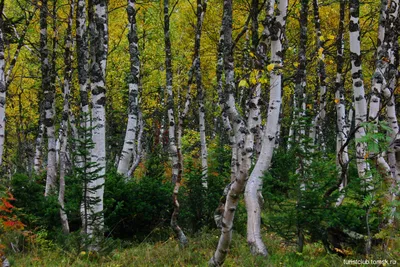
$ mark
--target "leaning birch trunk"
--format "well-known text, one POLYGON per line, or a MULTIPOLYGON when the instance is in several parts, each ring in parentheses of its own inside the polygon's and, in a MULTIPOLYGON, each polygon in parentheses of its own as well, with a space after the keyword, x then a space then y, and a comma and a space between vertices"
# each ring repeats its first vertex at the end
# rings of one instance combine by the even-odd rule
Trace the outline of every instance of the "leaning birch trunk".
POLYGON ((106 150, 105 141, 106 137, 105 128, 106 119, 105 112, 105 100, 106 86, 105 81, 107 54, 108 50, 108 21, 107 0, 97 0, 93 2, 93 6, 88 8, 93 8, 93 18, 90 18, 89 27, 91 62, 90 76, 92 97, 92 138, 94 146, 91 152, 91 160, 99 165, 92 170, 96 175, 96 179, 89 182, 88 187, 92 192, 88 194, 96 199, 96 201, 89 210, 89 221, 87 226, 89 238, 95 238, 95 243, 91 249, 98 250, 98 245, 97 240, 103 235, 104 227, 103 201, 104 191, 104 181, 106 165, 106 150))
POLYGON ((220 32, 220 36, 218 46, 217 61, 216 72, 216 76, 217 80, 216 87, 219 99, 218 103, 221 110, 221 115, 224 131, 229 137, 229 144, 231 148, 231 163, 230 178, 230 182, 225 188, 223 192, 223 197, 221 198, 218 206, 214 213, 214 220, 218 228, 222 228, 222 220, 225 207, 226 197, 232 182, 235 181, 237 166, 236 164, 237 160, 237 151, 236 146, 235 139, 229 117, 226 111, 225 104, 226 98, 223 91, 223 82, 222 78, 224 69, 224 34, 223 30, 224 28, 222 25, 220 32))
POLYGON ((220 32, 220 36, 218 46, 218 50, 216 72, 217 83, 216 87, 219 99, 219 104, 221 111, 222 118, 224 130, 229 137, 229 141, 231 148, 232 152, 231 161, 231 177, 230 182, 234 182, 237 168, 237 152, 235 138, 234 134, 232 132, 232 128, 226 108, 226 97, 223 90, 223 78, 222 78, 224 70, 224 34, 223 29, 224 29, 223 25, 220 32))
POLYGON ((129 41, 130 61, 129 90, 129 104, 128 121, 123 148, 120 158, 117 171, 123 175, 127 176, 135 154, 136 143, 138 127, 139 103, 138 104, 139 92, 139 83, 140 65, 138 45, 138 41, 136 19, 136 0, 128 0, 127 15, 128 13, 129 29, 128 39, 129 41))
MULTIPOLYGON (((351 66, 352 81, 355 106, 355 125, 358 126, 367 120, 367 106, 364 89, 363 79, 362 79, 360 39, 359 12, 359 0, 350 0, 350 21, 349 25, 350 35, 350 44, 351 66)), ((369 169, 369 165, 366 160, 367 156, 367 147, 365 143, 358 141, 361 137, 366 135, 365 129, 363 127, 359 127, 355 134, 356 142, 356 151, 358 176, 365 181, 367 190, 372 190, 370 183, 372 179, 368 173, 369 169)))
MULTIPOLYGON (((5 127, 5 116, 6 100, 6 96, 5 63, 5 56, 4 51, 5 53, 5 47, 3 31, 3 16, 0 16, 0 167, 2 164, 2 157, 4 149, 5 127)), ((2 14, 4 5, 4 4, 3 0, 0 4, 0 14, 2 14)))
POLYGON ((337 55, 336 58, 337 66, 336 73, 337 71, 335 85, 336 89, 335 96, 337 130, 336 147, 337 161, 337 165, 338 169, 341 169, 341 174, 339 176, 341 180, 339 186, 339 190, 340 194, 336 202, 336 206, 340 206, 344 199, 344 194, 342 191, 347 184, 347 165, 349 161, 347 145, 343 150, 343 153, 341 152, 342 148, 346 141, 348 137, 350 125, 347 124, 346 113, 345 101, 344 92, 345 94, 344 86, 344 82, 342 77, 344 61, 343 54, 344 56, 344 24, 345 8, 345 4, 344 0, 340 0, 340 14, 338 34, 336 42, 337 55), (341 157, 341 161, 339 160, 341 157))
POLYGON ((168 130, 169 144, 169 151, 172 162, 172 182, 174 186, 173 193, 173 202, 174 210, 171 217, 171 226, 177 236, 181 246, 185 246, 189 243, 183 231, 178 224, 179 207, 178 196, 182 172, 182 167, 179 160, 180 152, 177 147, 176 143, 175 132, 174 98, 173 93, 172 59, 171 50, 170 29, 169 25, 170 21, 169 6, 169 0, 164 0, 164 35, 166 58, 165 57, 166 73, 166 86, 168 98, 167 99, 168 130))
POLYGON ((58 199, 60 206, 60 217, 61 221, 62 229, 65 234, 69 234, 69 227, 67 214, 65 210, 65 177, 67 170, 67 164, 68 158, 67 154, 68 132, 69 129, 68 124, 69 115, 70 111, 69 106, 69 97, 71 89, 72 83, 72 63, 73 59, 72 52, 73 47, 72 34, 72 22, 74 11, 74 0, 69 1, 70 9, 70 13, 68 19, 68 23, 65 40, 65 56, 64 61, 65 65, 64 76, 63 95, 64 99, 63 107, 62 120, 60 131, 60 165, 59 188, 59 192, 58 199))
POLYGON ((261 212, 263 201, 261 193, 262 185, 262 177, 264 173, 270 166, 273 153, 275 147, 276 139, 278 135, 277 129, 279 129, 279 119, 281 107, 281 101, 282 77, 281 70, 283 67, 282 48, 282 43, 286 21, 286 16, 288 0, 280 0, 277 9, 277 15, 273 23, 269 27, 271 42, 271 64, 274 64, 274 68, 270 72, 270 98, 268 108, 267 122, 263 134, 261 152, 247 184, 245 192, 245 197, 247 213, 247 241, 253 254, 257 254, 267 256, 267 250, 261 238, 261 212))
POLYGON ((232 237, 233 220, 240 196, 244 190, 248 177, 248 171, 250 167, 251 156, 254 148, 250 146, 246 136, 249 132, 245 124, 243 119, 237 110, 234 95, 235 91, 234 72, 234 62, 232 44, 232 0, 224 0, 223 28, 224 38, 224 58, 225 80, 225 90, 227 97, 225 102, 226 110, 233 125, 233 129, 235 136, 235 140, 238 150, 238 160, 237 164, 238 169, 235 175, 235 179, 231 184, 226 199, 222 221, 222 225, 221 234, 216 251, 209 262, 209 266, 221 266, 224 262, 227 255, 232 237))
POLYGON ((207 177, 208 171, 208 165, 207 160, 208 154, 207 150, 205 117, 204 96, 204 91, 202 83, 202 78, 200 56, 200 45, 202 29, 202 26, 207 5, 207 0, 197 0, 197 21, 195 37, 195 66, 194 70, 196 79, 196 84, 198 96, 197 95, 198 100, 199 126, 201 149, 201 153, 202 179, 202 185, 204 189, 208 187, 207 177))

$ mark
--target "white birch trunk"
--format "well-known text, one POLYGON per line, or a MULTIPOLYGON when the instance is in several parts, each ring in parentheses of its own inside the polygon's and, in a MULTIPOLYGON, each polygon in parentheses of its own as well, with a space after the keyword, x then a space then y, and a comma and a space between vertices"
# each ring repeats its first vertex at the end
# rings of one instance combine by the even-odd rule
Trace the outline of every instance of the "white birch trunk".
POLYGON ((131 63, 129 81, 129 110, 128 121, 123 148, 120 158, 117 171, 126 176, 129 171, 134 159, 136 146, 138 126, 139 104, 139 82, 140 66, 138 45, 138 41, 136 19, 136 0, 128 0, 128 7, 127 9, 129 25, 129 32, 128 37, 129 43, 130 59, 131 63))
MULTIPOLYGON (((261 194, 262 184, 262 177, 264 173, 270 166, 274 149, 276 146, 276 138, 278 137, 280 112, 281 108, 281 103, 282 75, 280 70, 283 66, 282 51, 282 43, 284 30, 286 23, 286 15, 288 2, 285 0, 279 2, 276 13, 278 14, 270 25, 267 24, 265 31, 271 32, 271 63, 276 67, 270 73, 270 98, 268 108, 267 122, 262 137, 262 145, 259 157, 247 183, 245 191, 245 197, 247 213, 247 241, 253 254, 257 254, 267 256, 267 250, 261 238, 261 215, 262 205, 264 201, 261 194)), ((273 3, 268 3, 267 10, 270 16, 273 17, 273 3)))
POLYGON ((196 85, 198 94, 198 98, 199 130, 200 136, 201 152, 202 180, 202 184, 203 188, 208 188, 207 176, 208 174, 208 163, 207 161, 208 155, 206 137, 206 124, 205 117, 204 96, 205 92, 203 88, 202 81, 200 50, 201 41, 202 27, 207 5, 207 0, 197 0, 197 22, 195 36, 195 60, 194 69, 196 80, 196 85))
POLYGON ((185 246, 188 244, 188 240, 178 223, 179 208, 178 195, 180 186, 182 171, 182 167, 180 163, 181 152, 179 150, 176 143, 175 132, 175 120, 174 103, 173 86, 172 63, 170 32, 169 0, 164 0, 164 37, 166 57, 165 56, 166 76, 167 102, 168 135, 169 139, 169 152, 172 162, 172 182, 174 186, 173 193, 173 202, 174 210, 172 215, 170 224, 175 233, 176 234, 181 246, 185 246))
POLYGON ((60 143, 60 165, 59 188, 59 192, 58 199, 60 206, 60 216, 62 228, 64 233, 67 234, 69 233, 69 226, 67 214, 65 210, 65 177, 67 170, 67 164, 68 158, 67 151, 68 137, 69 125, 68 123, 70 110, 69 105, 69 97, 72 85, 72 69, 73 55, 72 50, 73 50, 72 27, 72 21, 75 9, 74 0, 69 1, 70 8, 69 12, 68 23, 65 42, 65 54, 64 61, 65 65, 64 76, 63 93, 64 101, 63 105, 62 122, 59 135, 60 143))
POLYGON ((343 148, 341 147, 345 145, 349 134, 350 126, 348 123, 350 121, 347 119, 344 92, 345 94, 344 86, 344 82, 342 76, 344 62, 343 58, 344 54, 344 24, 345 8, 345 4, 344 0, 340 0, 340 16, 339 27, 336 45, 337 51, 337 71, 335 84, 336 90, 335 95, 336 117, 337 127, 336 146, 337 166, 341 173, 338 175, 341 180, 339 186, 339 192, 340 194, 335 204, 337 207, 341 205, 344 199, 345 195, 343 191, 344 187, 347 186, 347 178, 349 157, 348 154, 348 149, 347 145, 343 148))
MULTIPOLYGON (((105 113, 105 97, 106 89, 105 78, 108 43, 108 21, 107 0, 98 0, 93 2, 93 19, 90 23, 89 32, 90 30, 90 42, 92 54, 91 57, 91 67, 90 74, 92 98, 92 139, 94 146, 91 152, 91 162, 95 162, 99 165, 92 170, 98 178, 88 183, 88 187, 94 191, 88 194, 97 200, 89 210, 89 217, 90 221, 87 226, 89 237, 98 239, 102 236, 104 229, 103 199, 104 193, 104 182, 106 167, 106 147, 105 142, 106 138, 105 129, 106 118, 105 113)), ((90 249, 97 250, 99 245, 96 240, 96 244, 90 249)))
POLYGON ((245 187, 248 177, 248 171, 250 167, 250 160, 253 150, 246 136, 249 132, 242 118, 237 110, 234 95, 235 90, 234 75, 234 63, 232 47, 232 0, 224 0, 223 28, 224 38, 224 55, 225 77, 225 90, 227 95, 227 99, 225 102, 226 110, 233 125, 233 129, 238 149, 238 170, 236 173, 235 179, 230 186, 226 199, 222 221, 222 225, 221 234, 216 251, 209 262, 209 266, 221 266, 225 260, 228 251, 232 236, 233 221, 239 198, 245 187))
MULTIPOLYGON (((349 25, 350 35, 351 69, 355 109, 355 125, 357 127, 367 119, 367 106, 364 89, 364 84, 362 79, 361 58, 360 32, 359 19, 359 4, 358 0, 350 0, 350 21, 349 25)), ((364 143, 357 140, 366 135, 365 129, 363 127, 359 127, 355 134, 356 142, 356 153, 358 174, 360 178, 364 179, 367 190, 372 190, 371 183, 371 178, 369 172, 369 165, 366 160, 367 156, 367 145, 364 143)))

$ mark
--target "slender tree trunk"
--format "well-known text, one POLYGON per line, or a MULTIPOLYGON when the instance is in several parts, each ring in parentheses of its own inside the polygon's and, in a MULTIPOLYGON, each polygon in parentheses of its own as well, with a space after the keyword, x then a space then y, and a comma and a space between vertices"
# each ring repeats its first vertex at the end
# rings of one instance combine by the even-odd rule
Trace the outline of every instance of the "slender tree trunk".
MULTIPOLYGON (((78 78, 79 86, 80 104, 81 114, 79 118, 80 127, 84 129, 90 129, 90 116, 88 91, 90 91, 89 76, 89 51, 88 40, 87 17, 86 0, 77 0, 76 21, 76 30, 77 62, 78 78)), ((82 228, 84 233, 87 234, 87 227, 86 223, 87 219, 86 212, 85 193, 86 183, 83 186, 83 198, 80 211, 81 215, 82 228)), ((87 158, 77 158, 77 166, 81 167, 91 160, 88 156, 87 158)), ((85 140, 85 137, 80 135, 77 137, 81 140, 85 140)))
MULTIPOLYGON (((106 100, 105 96, 106 90, 105 78, 108 48, 108 13, 106 0, 93 0, 92 5, 88 8, 93 10, 93 17, 90 16, 89 27, 89 31, 91 59, 90 77, 92 97, 92 139, 94 143, 94 147, 91 151, 91 162, 95 162, 99 165, 92 170, 98 178, 88 183, 88 187, 92 192, 88 194, 97 199, 93 206, 89 211, 89 215, 90 221, 88 226, 88 231, 89 237, 101 237, 103 233, 104 229, 103 198, 104 194, 104 182, 106 167, 106 140, 105 125, 106 121, 105 110, 105 104, 106 100)), ((97 244, 92 249, 98 249, 97 244)))
POLYGON ((218 45, 217 63, 216 72, 217 83, 216 87, 219 99, 219 105, 221 110, 224 129, 229 137, 229 141, 231 148, 232 152, 231 161, 231 182, 235 181, 237 166, 237 149, 236 145, 235 138, 230 121, 226 108, 226 97, 223 90, 223 85, 224 63, 224 26, 221 27, 219 42, 218 45))
POLYGON ((348 122, 346 115, 344 82, 342 77, 344 61, 343 57, 344 53, 344 27, 345 5, 345 0, 340 0, 340 14, 338 34, 337 36, 336 43, 337 54, 336 59, 337 63, 335 87, 336 87, 335 98, 336 111, 337 119, 336 118, 337 126, 336 150, 337 156, 337 167, 341 169, 341 173, 338 177, 342 178, 339 187, 340 195, 336 203, 336 206, 340 206, 344 199, 344 193, 340 191, 347 185, 347 165, 349 161, 347 145, 343 150, 343 154, 341 151, 342 147, 347 140, 349 132, 350 126, 347 122, 348 122), (341 163, 339 157, 343 158, 341 163))
MULTIPOLYGON (((42 0, 40 8, 40 48, 41 60, 42 82, 42 89, 44 98, 43 103, 44 118, 43 122, 48 139, 48 149, 47 172, 45 196, 48 196, 51 191, 55 189, 56 185, 56 168, 55 145, 54 122, 54 104, 55 90, 54 83, 52 86, 52 69, 50 65, 49 58, 47 30, 48 5, 47 0, 42 0)), ((53 59, 51 63, 54 63, 53 59)))
POLYGON ((226 110, 233 125, 233 131, 235 135, 235 142, 238 149, 238 153, 237 170, 234 181, 230 185, 226 200, 222 222, 221 234, 216 251, 209 262, 209 266, 221 266, 225 260, 230 244, 232 237, 233 220, 240 196, 244 189, 248 178, 248 171, 250 167, 251 157, 253 150, 246 136, 249 132, 245 124, 243 119, 237 110, 234 95, 235 91, 234 72, 234 64, 232 40, 232 0, 224 0, 223 28, 224 38, 224 58, 225 80, 225 90, 227 97, 225 104, 226 110))
POLYGON ((224 60, 224 26, 222 26, 220 32, 220 36, 218 46, 217 60, 216 73, 217 82, 216 87, 218 95, 219 101, 219 106, 221 110, 221 115, 224 131, 229 137, 229 144, 231 148, 231 158, 230 183, 226 186, 224 190, 223 195, 217 208, 214 213, 214 219, 216 224, 218 228, 222 228, 222 220, 225 207, 226 197, 227 194, 231 185, 235 180, 237 167, 237 149, 236 145, 235 138, 228 115, 226 111, 226 97, 223 91, 223 84, 224 60))
POLYGON ((77 6, 76 23, 76 31, 77 53, 78 76, 80 92, 80 101, 82 116, 81 121, 87 122, 87 125, 81 125, 90 128, 90 123, 87 117, 89 114, 89 105, 88 92, 90 88, 88 77, 89 73, 89 63, 88 65, 89 57, 88 36, 87 23, 87 19, 86 0, 78 0, 77 6))
POLYGON ((174 103, 173 86, 172 63, 171 43, 170 36, 170 23, 169 4, 169 0, 164 0, 164 35, 166 58, 165 56, 166 74, 166 86, 168 98, 167 101, 168 128, 169 144, 169 151, 172 162, 172 183, 174 184, 173 197, 173 202, 174 210, 171 219, 171 226, 177 236, 181 246, 185 246, 189 243, 183 231, 178 224, 179 207, 178 196, 180 186, 182 171, 182 167, 180 164, 180 157, 181 155, 176 144, 175 131, 175 120, 174 103))
POLYGON ((139 97, 139 83, 140 65, 138 45, 138 40, 136 20, 136 0, 128 0, 128 7, 127 9, 129 25, 129 31, 128 38, 129 42, 130 60, 131 68, 130 66, 129 87, 129 101, 128 124, 126 130, 125 139, 123 147, 118 166, 118 172, 126 176, 132 164, 132 163, 138 155, 135 151, 137 146, 137 140, 139 109, 139 105, 138 101, 139 97))
MULTIPOLYGON (((267 122, 263 134, 261 151, 260 155, 247 183, 245 193, 245 197, 247 213, 247 241, 253 254, 257 254, 267 256, 267 250, 261 238, 261 213, 263 202, 263 198, 261 194, 262 184, 262 177, 264 173, 270 166, 274 149, 276 145, 276 138, 278 137, 279 119, 281 109, 282 87, 282 75, 280 69, 283 68, 283 47, 282 43, 284 36, 284 30, 286 23, 286 16, 288 0, 280 0, 277 6, 276 15, 271 24, 265 27, 269 27, 271 42, 271 64, 274 64, 274 68, 270 72, 270 98, 268 108, 267 122)), ((271 7, 273 10, 273 2, 271 7)))
MULTIPOLYGON (((349 22, 350 38, 351 70, 353 86, 353 92, 355 104, 355 125, 357 126, 366 121, 367 117, 367 105, 365 96, 364 85, 362 77, 361 60, 359 16, 359 0, 350 0, 350 24, 349 22)), ((365 181, 367 190, 372 190, 370 183, 372 179, 368 173, 369 169, 369 165, 366 160, 367 156, 367 147, 365 143, 358 141, 361 137, 366 135, 365 129, 363 127, 359 127, 355 134, 356 142, 356 151, 358 175, 365 181)))
POLYGON ((60 206, 60 216, 62 228, 64 233, 67 234, 69 233, 69 227, 67 214, 65 210, 65 177, 67 170, 67 163, 68 159, 67 152, 68 136, 69 126, 68 122, 70 110, 69 107, 69 97, 72 85, 72 67, 73 55, 72 51, 73 47, 72 32, 72 23, 75 5, 74 0, 70 0, 69 4, 70 6, 70 11, 68 19, 68 23, 65 40, 65 50, 64 61, 65 65, 64 76, 63 95, 64 99, 63 107, 62 120, 60 131, 60 166, 59 189, 59 194, 58 198, 60 206))
MULTIPOLYGON (((297 117, 299 125, 299 133, 294 137, 299 143, 299 150, 302 155, 299 159, 299 165, 295 172, 298 174, 300 187, 299 190, 299 195, 297 201, 297 207, 300 207, 301 198, 302 193, 306 188, 305 173, 308 163, 303 157, 306 153, 305 146, 305 127, 304 122, 300 121, 300 118, 306 118, 306 76, 307 60, 306 56, 307 42, 308 35, 307 34, 308 10, 309 0, 301 0, 301 5, 299 21, 300 27, 300 37, 298 66, 295 81, 295 96, 298 103, 298 112, 299 116, 297 117)), ((298 252, 302 253, 304 244, 304 236, 302 226, 297 223, 298 252)))
POLYGON ((312 145, 318 144, 321 148, 323 152, 326 147, 322 130, 324 127, 325 118, 326 114, 326 96, 327 92, 326 83, 326 77, 327 79, 325 68, 325 55, 323 45, 325 41, 324 40, 321 31, 321 27, 319 11, 319 7, 318 0, 313 0, 313 6, 314 20, 316 35, 316 46, 318 53, 318 61, 317 72, 319 88, 319 105, 317 108, 317 113, 314 119, 314 123, 312 127, 311 134, 311 139, 312 145))
POLYGON ((205 94, 202 83, 202 78, 200 56, 200 46, 201 40, 202 26, 207 5, 207 0, 197 0, 197 22, 195 36, 195 68, 196 84, 198 96, 197 95, 198 101, 199 122, 199 126, 201 149, 201 155, 202 177, 202 184, 204 188, 208 187, 207 177, 208 171, 208 165, 207 160, 208 154, 207 150, 206 133, 206 128, 204 98, 204 94, 205 94))

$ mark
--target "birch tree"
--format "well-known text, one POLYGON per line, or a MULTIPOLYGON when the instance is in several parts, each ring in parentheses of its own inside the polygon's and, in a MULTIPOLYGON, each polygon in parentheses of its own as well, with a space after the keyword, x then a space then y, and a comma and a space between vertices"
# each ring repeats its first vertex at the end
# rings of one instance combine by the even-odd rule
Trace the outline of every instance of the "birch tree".
POLYGON ((173 205, 174 209, 171 218, 171 226, 177 236, 177 237, 182 247, 188 245, 188 240, 180 226, 178 225, 179 205, 178 196, 182 173, 182 168, 179 157, 181 155, 176 143, 175 132, 175 121, 174 102, 173 85, 172 62, 171 42, 170 35, 170 19, 169 0, 164 0, 164 34, 165 54, 166 80, 167 102, 168 135, 169 143, 169 153, 172 160, 172 182, 174 186, 173 193, 173 205))
POLYGON ((69 105, 69 97, 72 85, 72 68, 73 54, 72 25, 75 4, 73 0, 69 2, 70 7, 69 11, 68 22, 65 39, 65 46, 64 61, 65 65, 64 74, 63 95, 64 101, 63 105, 62 120, 60 130, 60 145, 59 190, 58 200, 60 205, 60 216, 62 227, 64 233, 69 233, 69 226, 67 214, 65 210, 65 177, 67 169, 67 163, 68 159, 67 150, 68 139, 69 121, 68 122, 70 110, 69 105))
POLYGON ((77 61, 78 77, 80 97, 80 106, 82 114, 83 114, 81 120, 87 123, 87 125, 83 125, 88 129, 90 125, 87 117, 89 114, 89 103, 88 92, 90 89, 90 85, 88 81, 89 76, 89 63, 88 65, 89 57, 88 37, 87 22, 87 18, 86 1, 82 0, 77 0, 76 21, 76 35, 77 57, 77 61))
POLYGON ((313 0, 313 6, 314 22, 316 34, 316 47, 318 52, 317 75, 317 83, 319 87, 319 101, 319 105, 316 105, 317 114, 314 117, 310 134, 312 145, 315 145, 316 141, 320 144, 323 150, 325 150, 325 146, 324 137, 322 131, 326 115, 326 96, 327 92, 326 79, 327 77, 325 69, 325 54, 323 45, 325 41, 321 31, 321 26, 319 10, 319 5, 318 0, 313 0), (318 138, 318 140, 315 139, 318 138))
MULTIPOLYGON (((55 109, 54 103, 55 95, 55 86, 52 82, 52 70, 50 64, 48 45, 48 40, 47 19, 49 11, 48 10, 48 4, 47 0, 42 0, 40 8, 40 47, 41 63, 42 85, 41 85, 43 93, 43 110, 44 114, 43 119, 43 124, 45 128, 48 141, 47 170, 46 186, 45 191, 45 196, 49 195, 51 191, 55 189, 56 183, 56 153, 55 148, 56 148, 54 123, 55 109)), ((42 128, 41 124, 38 128, 42 128)))
POLYGON ((340 4, 338 33, 336 40, 336 61, 337 65, 336 69, 335 92, 336 120, 337 128, 336 149, 338 166, 341 170, 339 185, 339 190, 341 193, 336 203, 336 206, 340 206, 344 198, 344 194, 341 192, 347 184, 347 168, 349 161, 348 149, 346 144, 350 129, 349 120, 346 113, 345 100, 345 93, 343 76, 344 54, 344 27, 345 5, 344 0, 340 0, 340 4))
POLYGON ((136 148, 138 146, 137 141, 138 125, 140 109, 139 108, 139 83, 140 65, 138 44, 138 40, 136 20, 136 0, 128 0, 128 5, 127 10, 129 25, 129 34, 128 34, 130 58, 130 72, 128 84, 129 86, 129 92, 128 125, 127 125, 124 143, 118 166, 118 172, 126 176, 136 157, 140 157, 136 148))
POLYGON ((261 214, 263 198, 260 192, 262 188, 262 177, 264 173, 270 166, 279 128, 279 119, 281 107, 282 89, 282 74, 281 70, 283 67, 283 42, 286 23, 286 19, 288 0, 280 0, 276 9, 275 15, 272 14, 274 9, 274 3, 272 0, 267 6, 267 11, 271 17, 270 23, 265 27, 264 34, 269 36, 271 40, 271 63, 273 67, 270 72, 270 97, 267 116, 267 121, 262 138, 262 143, 260 155, 247 183, 245 193, 245 197, 247 213, 247 241, 253 254, 267 255, 267 250, 261 238, 261 214))
POLYGON ((221 266, 225 260, 232 237, 233 220, 240 196, 244 189, 248 178, 248 172, 251 162, 250 158, 254 149, 250 145, 249 138, 245 138, 249 131, 242 117, 236 108, 235 97, 234 64, 232 40, 232 0, 224 0, 224 6, 222 26, 224 37, 224 61, 225 83, 225 92, 226 96, 224 105, 229 116, 230 120, 233 124, 233 132, 235 136, 235 141, 237 149, 237 170, 234 174, 234 179, 229 188, 226 198, 222 220, 222 225, 221 234, 216 251, 209 262, 210 266, 221 266))
POLYGON ((195 70, 196 84, 197 90, 199 122, 199 127, 201 148, 201 152, 202 180, 202 184, 204 188, 208 187, 207 179, 208 167, 207 159, 208 155, 207 149, 206 134, 205 108, 204 103, 204 91, 202 83, 201 63, 200 58, 200 46, 202 30, 202 27, 207 5, 207 0, 197 0, 197 21, 195 33, 195 66, 194 64, 195 70))
MULTIPOLYGON (((360 33, 359 18, 359 0, 350 0, 349 4, 350 10, 350 21, 349 25, 350 35, 350 47, 351 65, 352 83, 355 107, 355 122, 356 126, 360 126, 361 123, 366 122, 367 118, 367 105, 365 96, 364 85, 362 77, 361 58, 360 33)), ((358 128, 355 134, 356 142, 356 153, 358 174, 360 178, 364 178, 368 189, 372 189, 370 186, 370 181, 371 179, 367 173, 369 170, 369 165, 366 160, 367 147, 365 143, 359 141, 361 137, 365 136, 366 134, 364 127, 358 127, 358 128)))
MULTIPOLYGON (((103 200, 104 192, 104 181, 106 165, 106 157, 105 108, 105 104, 106 100, 105 96, 106 90, 105 78, 108 47, 108 21, 107 0, 94 0, 89 7, 93 13, 89 18, 90 58, 90 82, 92 97, 91 101, 92 105, 92 139, 94 143, 94 147, 91 151, 91 161, 95 162, 99 165, 92 171, 96 172, 97 178, 89 183, 88 186, 92 190, 90 194, 97 200, 89 211, 90 222, 87 224, 89 237, 99 237, 103 234, 104 228, 103 200)), ((97 244, 92 249, 98 249, 97 244)))

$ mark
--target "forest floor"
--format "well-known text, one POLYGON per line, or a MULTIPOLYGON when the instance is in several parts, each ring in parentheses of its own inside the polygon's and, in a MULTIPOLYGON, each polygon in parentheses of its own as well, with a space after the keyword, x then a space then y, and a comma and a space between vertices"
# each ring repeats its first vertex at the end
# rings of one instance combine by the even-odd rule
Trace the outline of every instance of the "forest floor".
MULTIPOLYGON (((96 254, 88 254, 82 251, 65 250, 51 242, 42 244, 26 253, 20 253, 9 255, 10 266, 46 266, 69 266, 73 267, 94 266, 98 267, 153 266, 205 266, 212 255, 217 244, 219 235, 218 231, 209 231, 190 238, 190 245, 184 249, 180 249, 177 241, 172 237, 162 242, 143 242, 130 247, 124 246, 115 246, 102 253, 96 254)), ((273 235, 264 236, 270 254, 268 258, 256 257, 251 255, 247 246, 246 238, 238 234, 234 234, 231 248, 224 266, 295 266, 334 266, 368 266, 360 264, 350 264, 356 260, 370 260, 369 266, 400 266, 400 239, 395 243, 392 248, 385 252, 376 250, 376 252, 368 258, 346 250, 347 255, 343 258, 337 255, 326 253, 322 245, 317 243, 305 245, 303 253, 297 253, 295 246, 288 244, 278 237, 273 235), (378 260, 383 260, 379 265, 378 260), (393 264, 395 260, 398 264, 393 264), (388 261, 387 265, 384 260, 388 261)))

